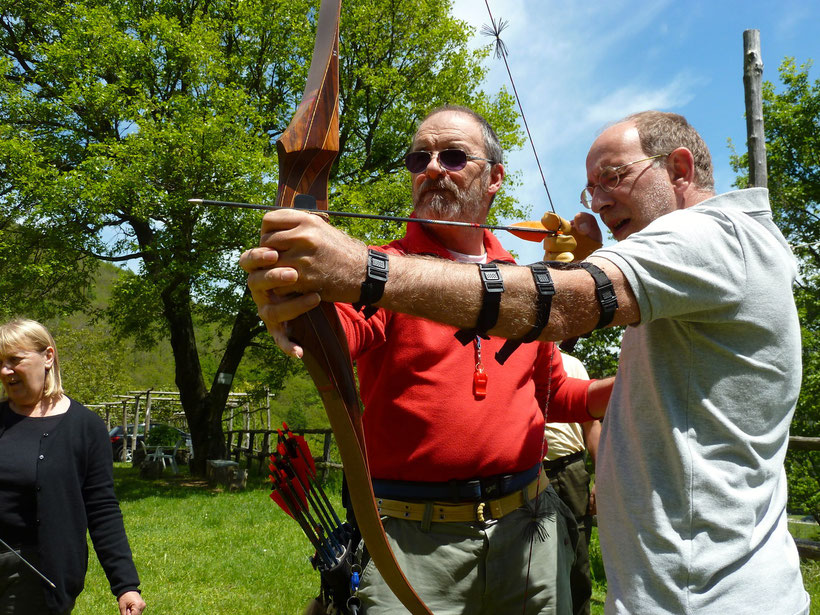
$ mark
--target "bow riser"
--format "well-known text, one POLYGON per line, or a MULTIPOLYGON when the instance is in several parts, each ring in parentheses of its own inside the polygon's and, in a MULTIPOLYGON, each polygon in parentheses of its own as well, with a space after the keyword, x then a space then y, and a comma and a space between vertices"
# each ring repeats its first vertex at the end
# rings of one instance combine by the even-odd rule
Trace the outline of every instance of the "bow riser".
POLYGON ((280 172, 286 183, 279 184, 275 205, 283 207, 293 207, 296 194, 309 194, 316 199, 317 210, 327 210, 328 204, 327 187, 331 168, 335 158, 335 152, 324 150, 316 150, 306 151, 298 156, 287 157, 287 153, 277 145, 279 161, 286 160, 284 164, 280 162, 280 172), (314 177, 309 177, 308 169, 317 173, 314 177))
MULTIPOLYGON (((335 436, 345 470, 352 503, 361 534, 373 559, 389 587, 413 615, 432 615, 415 593, 397 563, 384 532, 371 484, 366 452, 360 404, 352 364, 345 334, 333 305, 323 303, 291 322, 291 333, 304 349, 304 362, 320 393, 335 436)), ((280 169, 276 206, 292 206, 296 194, 309 194, 317 199, 317 209, 327 209, 327 188, 330 170, 339 148, 338 100, 339 96, 338 61, 338 35, 341 0, 322 0, 315 46, 304 97, 292 121, 277 143, 280 169)))
POLYGON ((327 210, 327 189, 331 167, 339 151, 339 133, 338 20, 323 19, 321 10, 308 80, 303 97, 288 127, 277 142, 277 150, 280 167, 279 175, 280 179, 276 202, 277 206, 292 207, 296 194, 309 194, 316 198, 318 210, 327 210))

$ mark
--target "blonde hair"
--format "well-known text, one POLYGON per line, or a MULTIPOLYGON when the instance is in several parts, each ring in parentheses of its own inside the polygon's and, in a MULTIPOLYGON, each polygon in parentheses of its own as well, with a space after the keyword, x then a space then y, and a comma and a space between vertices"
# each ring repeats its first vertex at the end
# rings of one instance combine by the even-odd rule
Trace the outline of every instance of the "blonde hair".
MULTIPOLYGON (((46 371, 43 394, 44 398, 59 397, 63 392, 57 350, 55 342, 52 336, 45 326, 36 321, 23 318, 17 318, 0 325, 0 356, 7 356, 21 350, 43 352, 50 346, 54 351, 53 363, 50 369, 46 371)), ((8 397, 7 392, 3 389, 0 393, 0 401, 5 401, 8 397)))

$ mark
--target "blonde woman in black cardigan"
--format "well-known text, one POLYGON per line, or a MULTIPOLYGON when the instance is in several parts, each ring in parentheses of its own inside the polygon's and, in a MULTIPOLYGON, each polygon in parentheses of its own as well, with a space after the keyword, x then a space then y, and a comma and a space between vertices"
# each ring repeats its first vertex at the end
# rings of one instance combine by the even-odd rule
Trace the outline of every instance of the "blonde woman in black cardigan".
POLYGON ((83 587, 88 561, 86 530, 90 533, 94 548, 116 597, 121 615, 140 615, 146 606, 138 590, 139 580, 128 543, 119 506, 114 493, 110 441, 103 421, 95 414, 63 393, 56 344, 45 326, 32 320, 15 319, 0 326, 0 502, 0 537, 16 554, 0 545, 0 612, 4 615, 61 615, 70 613, 83 587), (34 572, 23 560, 33 565, 40 574, 34 572))

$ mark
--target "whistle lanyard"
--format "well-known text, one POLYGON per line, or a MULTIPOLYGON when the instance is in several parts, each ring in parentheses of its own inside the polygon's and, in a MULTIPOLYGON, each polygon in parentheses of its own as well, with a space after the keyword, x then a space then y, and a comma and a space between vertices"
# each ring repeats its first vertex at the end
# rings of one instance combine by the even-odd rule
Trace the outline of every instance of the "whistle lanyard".
POLYGON ((486 396, 488 377, 484 369, 481 354, 481 338, 477 335, 474 339, 475 355, 475 368, 473 382, 473 392, 474 396, 477 400, 484 399, 486 396))

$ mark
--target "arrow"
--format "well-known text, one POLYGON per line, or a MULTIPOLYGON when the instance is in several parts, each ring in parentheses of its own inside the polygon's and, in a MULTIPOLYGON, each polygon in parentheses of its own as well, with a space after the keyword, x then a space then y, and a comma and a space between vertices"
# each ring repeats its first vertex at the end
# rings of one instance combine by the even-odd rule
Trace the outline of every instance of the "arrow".
MULTIPOLYGON (((418 218, 380 215, 330 210, 316 210, 302 209, 306 211, 320 215, 363 219, 382 220, 401 222, 412 222, 425 224, 507 231, 523 240, 534 241, 540 241, 546 237, 559 235, 559 232, 548 230, 539 221, 523 221, 509 226, 482 224, 468 222, 418 218)), ((194 198, 188 200, 190 204, 239 208, 272 211, 292 208, 248 203, 194 198)))

